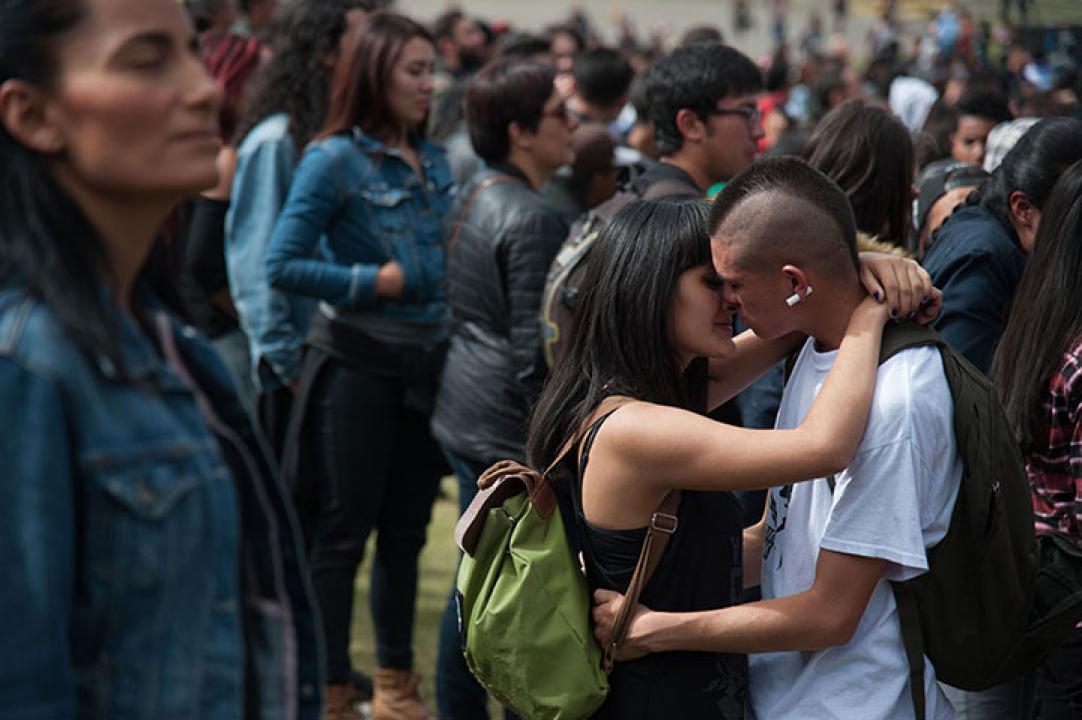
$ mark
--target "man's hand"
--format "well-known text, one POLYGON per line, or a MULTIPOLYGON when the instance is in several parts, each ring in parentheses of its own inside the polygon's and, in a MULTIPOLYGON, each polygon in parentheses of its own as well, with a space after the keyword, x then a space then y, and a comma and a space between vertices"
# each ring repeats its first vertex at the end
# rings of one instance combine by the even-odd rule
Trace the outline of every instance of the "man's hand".
MULTIPOLYGON (((594 592, 595 605, 592 611, 595 638, 604 650, 609 642, 615 622, 625 600, 624 596, 613 591, 599 589, 594 592)), ((643 626, 642 620, 651 611, 639 603, 633 612, 626 637, 616 648, 615 660, 624 661, 636 659, 649 653, 641 633, 643 626)))

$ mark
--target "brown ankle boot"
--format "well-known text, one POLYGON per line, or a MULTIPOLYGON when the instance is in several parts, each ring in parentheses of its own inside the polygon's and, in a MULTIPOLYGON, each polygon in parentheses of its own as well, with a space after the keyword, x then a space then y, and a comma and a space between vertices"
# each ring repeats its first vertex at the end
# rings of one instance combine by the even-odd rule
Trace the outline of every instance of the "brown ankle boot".
POLYGON ((364 720, 363 715, 357 710, 356 691, 352 684, 348 683, 325 685, 324 706, 322 720, 364 720))
POLYGON ((435 717, 425 704, 419 693, 419 676, 411 671, 380 668, 375 671, 373 705, 371 720, 435 720, 435 717))

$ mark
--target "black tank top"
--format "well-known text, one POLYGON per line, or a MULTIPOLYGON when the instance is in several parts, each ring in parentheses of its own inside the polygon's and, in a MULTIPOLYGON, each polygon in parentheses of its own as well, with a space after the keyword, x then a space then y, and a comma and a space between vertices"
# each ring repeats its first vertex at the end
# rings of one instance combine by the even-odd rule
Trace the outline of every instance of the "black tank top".
MULTIPOLYGON (((654 574, 642 593, 639 602, 658 611, 696 611, 726 607, 739 602, 742 595, 742 509, 732 492, 701 492, 682 490, 677 526, 654 574)), ((743 719, 747 685, 747 655, 689 652, 655 653, 637 660, 617 663, 610 677, 610 694, 595 718, 632 719, 710 718, 743 719)), ((647 529, 608 530, 588 523, 582 510, 582 480, 596 434, 611 412, 596 421, 584 436, 582 453, 572 489, 576 524, 591 591, 598 588, 627 592, 647 529)))

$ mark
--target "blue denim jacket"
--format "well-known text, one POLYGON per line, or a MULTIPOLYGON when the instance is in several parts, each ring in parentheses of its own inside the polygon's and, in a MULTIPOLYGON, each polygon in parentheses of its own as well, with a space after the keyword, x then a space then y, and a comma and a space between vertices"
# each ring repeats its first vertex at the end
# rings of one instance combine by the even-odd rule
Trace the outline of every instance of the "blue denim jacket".
POLYGON ((67 337, 47 306, 10 285, 0 287, 0 401, 4 430, 0 435, 0 666, 0 717, 24 719, 101 718, 111 720, 238 720, 243 717, 318 719, 321 683, 318 635, 292 514, 237 400, 225 368, 193 329, 181 326, 150 297, 143 302, 168 362, 160 358, 151 342, 126 319, 122 321, 123 374, 105 358, 93 359, 67 337))
POLYGON ((450 202, 452 189, 449 169, 443 149, 422 140, 417 146, 424 173, 422 180, 398 152, 356 128, 351 134, 333 136, 312 144, 297 167, 285 206, 274 230, 266 267, 270 283, 273 287, 316 298, 342 309, 373 311, 389 319, 410 323, 443 323, 446 317, 444 249, 441 222, 450 202), (401 298, 389 301, 376 296, 376 275, 380 266, 393 260, 399 262, 406 282, 401 298), (311 259, 322 232, 326 235, 328 260, 311 259))
POLYGON ((267 281, 265 267, 271 236, 280 211, 287 198, 297 159, 293 141, 289 133, 289 118, 284 112, 267 117, 246 135, 238 148, 230 207, 225 220, 225 251, 230 289, 244 333, 248 338, 253 378, 259 391, 266 392, 296 380, 300 372, 302 345, 315 304, 308 298, 276 290, 267 281))

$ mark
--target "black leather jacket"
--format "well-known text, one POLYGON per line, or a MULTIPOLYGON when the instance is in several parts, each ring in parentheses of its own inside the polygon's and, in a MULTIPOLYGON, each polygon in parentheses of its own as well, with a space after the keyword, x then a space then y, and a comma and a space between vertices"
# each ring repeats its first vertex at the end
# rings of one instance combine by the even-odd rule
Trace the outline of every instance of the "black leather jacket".
POLYGON ((525 176, 513 166, 505 164, 481 169, 461 191, 447 218, 447 237, 452 237, 465 209, 469 212, 454 243, 447 253, 447 295, 452 317, 452 335, 432 420, 432 431, 437 440, 456 453, 484 464, 507 458, 522 460, 529 412, 540 391, 546 373, 539 316, 546 273, 569 229, 555 208, 526 182, 525 176), (510 176, 482 189, 465 208, 478 184, 496 176, 510 176))

